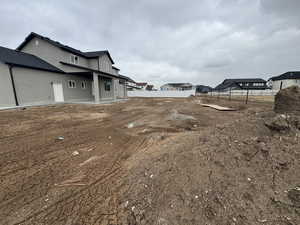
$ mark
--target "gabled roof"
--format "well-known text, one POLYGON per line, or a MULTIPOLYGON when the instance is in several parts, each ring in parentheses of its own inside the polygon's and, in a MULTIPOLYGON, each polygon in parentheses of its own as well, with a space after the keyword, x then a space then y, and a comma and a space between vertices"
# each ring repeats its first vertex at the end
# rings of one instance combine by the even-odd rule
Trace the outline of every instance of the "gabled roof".
POLYGON ((84 52, 85 57, 90 58, 101 57, 99 56, 107 55, 111 61, 113 65, 114 63, 114 62, 108 50, 103 50, 105 51, 98 51, 88 52, 84 52))
POLYGON ((111 67, 114 69, 120 71, 120 69, 114 66, 111 67))
MULTIPOLYGON (((243 88, 238 84, 241 83, 265 83, 267 82, 263 79, 259 78, 242 78, 238 79, 225 79, 222 83, 215 87, 215 90, 223 90, 230 87, 243 88)), ((260 88, 262 87, 257 87, 260 88)))
POLYGON ((300 79, 300 71, 291 71, 287 72, 281 75, 270 78, 269 80, 275 81, 279 80, 292 79, 300 79))
POLYGON ((208 89, 212 89, 212 87, 204 85, 196 85, 196 88, 200 88, 200 89, 204 88, 208 89))
POLYGON ((124 79, 128 81, 128 82, 135 83, 136 83, 134 80, 127 76, 121 75, 119 75, 119 77, 124 79))
POLYGON ((192 86, 192 84, 190 83, 168 83, 164 85, 163 86, 167 85, 175 87, 181 87, 192 86))
POLYGON ((136 82, 136 85, 139 86, 146 86, 148 84, 145 82, 136 82))
POLYGON ((263 79, 259 78, 240 78, 238 79, 226 79, 222 82, 224 83, 231 82, 242 83, 246 82, 247 83, 252 83, 263 82, 267 82, 263 79))
POLYGON ((21 52, 3 47, 0 46, 0 61, 1 61, 7 64, 17 66, 29 68, 37 69, 54 72, 63 73, 65 73, 63 71, 52 65, 41 59, 36 56, 26 53, 21 52))
POLYGON ((26 44, 34 38, 38 38, 47 42, 57 47, 69 52, 85 58, 94 58, 107 54, 113 65, 114 63, 114 61, 112 59, 112 58, 107 50, 101 51, 87 52, 83 52, 79 50, 63 44, 57 41, 55 41, 49 38, 38 34, 33 32, 31 32, 25 39, 17 48, 17 50, 21 51, 26 44))

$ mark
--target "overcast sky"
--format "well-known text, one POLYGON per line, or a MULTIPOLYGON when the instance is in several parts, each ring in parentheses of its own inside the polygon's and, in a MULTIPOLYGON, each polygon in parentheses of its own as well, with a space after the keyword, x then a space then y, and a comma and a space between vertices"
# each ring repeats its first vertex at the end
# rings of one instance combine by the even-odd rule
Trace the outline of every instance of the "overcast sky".
POLYGON ((15 49, 31 31, 44 35, 83 51, 109 50, 116 64, 121 70, 121 74, 127 75, 138 81, 145 81, 158 85, 168 82, 190 82, 194 84, 205 84, 214 86, 226 78, 262 77, 266 79, 290 70, 300 70, 300 0, 108 0, 14 0, 1 0, 0 13, 0 45, 15 49))

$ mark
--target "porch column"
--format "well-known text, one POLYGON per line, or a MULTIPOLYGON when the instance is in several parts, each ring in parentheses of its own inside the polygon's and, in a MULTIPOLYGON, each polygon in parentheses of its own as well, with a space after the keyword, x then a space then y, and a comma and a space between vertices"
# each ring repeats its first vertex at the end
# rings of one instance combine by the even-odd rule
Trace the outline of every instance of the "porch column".
POLYGON ((116 100, 116 89, 115 91, 116 87, 116 81, 113 77, 112 79, 112 83, 113 91, 113 100, 116 100))
POLYGON ((94 73, 93 74, 93 78, 94 92, 95 102, 98 103, 100 102, 100 96, 99 81, 98 74, 94 73))

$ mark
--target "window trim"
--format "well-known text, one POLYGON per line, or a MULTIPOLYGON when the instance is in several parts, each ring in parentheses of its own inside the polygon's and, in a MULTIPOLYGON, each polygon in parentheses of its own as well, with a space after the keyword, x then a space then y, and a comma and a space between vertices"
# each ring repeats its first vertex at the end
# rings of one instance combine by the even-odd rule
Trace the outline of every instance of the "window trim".
POLYGON ((76 81, 74 80, 68 80, 68 88, 74 89, 75 87, 76 89, 76 81), (72 84, 74 85, 69 85, 72 84))
POLYGON ((76 65, 80 64, 79 63, 79 57, 77 55, 71 54, 70 57, 70 63, 76 65), (77 58, 77 62, 76 60, 77 58))

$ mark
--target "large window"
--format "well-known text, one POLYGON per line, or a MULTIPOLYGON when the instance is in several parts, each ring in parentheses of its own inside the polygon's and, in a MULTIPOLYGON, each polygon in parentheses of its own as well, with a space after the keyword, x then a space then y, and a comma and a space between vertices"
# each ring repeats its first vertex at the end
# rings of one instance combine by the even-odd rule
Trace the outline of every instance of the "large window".
POLYGON ((75 55, 71 55, 71 63, 74 64, 78 65, 79 60, 78 56, 75 55))
POLYGON ((104 83, 104 87, 105 91, 110 91, 111 89, 111 82, 109 81, 105 81, 104 83))
POLYGON ((71 88, 76 88, 76 81, 73 80, 69 80, 68 83, 68 87, 71 88))

